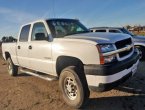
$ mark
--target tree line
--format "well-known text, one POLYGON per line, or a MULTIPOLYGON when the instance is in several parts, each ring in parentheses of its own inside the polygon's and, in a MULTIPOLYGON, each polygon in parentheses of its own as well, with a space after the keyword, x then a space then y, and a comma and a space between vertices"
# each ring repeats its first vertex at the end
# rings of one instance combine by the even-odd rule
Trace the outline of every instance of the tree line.
POLYGON ((130 31, 145 32, 145 26, 137 25, 132 26, 128 25, 124 26, 130 31))
POLYGON ((16 42, 18 40, 12 36, 3 36, 1 40, 3 42, 1 43, 12 42, 16 42))

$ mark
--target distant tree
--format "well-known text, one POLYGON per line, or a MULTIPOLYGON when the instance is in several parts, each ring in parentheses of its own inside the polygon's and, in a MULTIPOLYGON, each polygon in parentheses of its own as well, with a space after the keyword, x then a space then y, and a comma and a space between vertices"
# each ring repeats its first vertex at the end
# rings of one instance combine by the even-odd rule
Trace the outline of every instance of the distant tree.
POLYGON ((6 42, 16 42, 18 40, 11 36, 6 37, 5 35, 4 37, 1 38, 3 39, 1 39, 3 43, 6 42))
POLYGON ((9 42, 13 42, 14 40, 15 39, 11 36, 8 37, 9 41, 9 42))
POLYGON ((4 35, 1 40, 3 42, 7 41, 6 40, 6 37, 4 35))
POLYGON ((125 28, 129 30, 131 27, 130 25, 126 25, 125 28))

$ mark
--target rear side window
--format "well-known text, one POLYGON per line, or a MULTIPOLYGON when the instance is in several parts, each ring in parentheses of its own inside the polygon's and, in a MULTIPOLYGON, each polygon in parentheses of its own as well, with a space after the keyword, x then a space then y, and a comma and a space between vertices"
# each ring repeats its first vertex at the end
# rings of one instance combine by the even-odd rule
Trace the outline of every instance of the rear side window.
POLYGON ((30 29, 30 25, 27 25, 23 27, 20 34, 20 38, 19 41, 22 42, 27 42, 28 40, 29 33, 30 29))
POLYGON ((106 32, 106 30, 95 30, 95 32, 106 32))
POLYGON ((109 30, 109 32, 114 33, 120 33, 120 31, 116 30, 109 30))

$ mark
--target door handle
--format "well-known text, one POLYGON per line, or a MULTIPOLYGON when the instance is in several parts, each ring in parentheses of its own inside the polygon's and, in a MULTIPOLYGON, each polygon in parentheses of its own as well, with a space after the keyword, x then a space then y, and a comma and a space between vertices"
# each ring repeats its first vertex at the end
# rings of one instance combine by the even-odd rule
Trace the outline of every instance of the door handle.
POLYGON ((32 46, 30 44, 29 49, 32 49, 32 46))
POLYGON ((20 46, 18 46, 18 49, 20 49, 20 46))

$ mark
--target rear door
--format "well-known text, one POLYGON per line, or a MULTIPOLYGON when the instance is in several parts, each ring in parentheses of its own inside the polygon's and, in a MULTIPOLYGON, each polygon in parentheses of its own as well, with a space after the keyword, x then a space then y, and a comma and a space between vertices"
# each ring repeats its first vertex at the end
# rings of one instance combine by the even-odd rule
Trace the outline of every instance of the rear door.
POLYGON ((29 47, 28 41, 30 29, 31 25, 27 25, 23 27, 22 27, 19 37, 17 47, 16 51, 17 49, 17 57, 19 65, 23 67, 29 67, 29 63, 28 52, 28 45, 29 47))
POLYGON ((45 26, 43 22, 39 22, 34 24, 32 29, 31 40, 29 46, 29 51, 30 65, 31 69, 36 70, 40 72, 47 73, 51 74, 52 72, 52 63, 51 46, 51 42, 48 41, 49 39, 48 33, 45 26))

